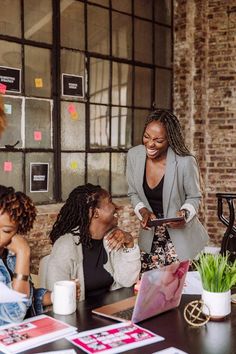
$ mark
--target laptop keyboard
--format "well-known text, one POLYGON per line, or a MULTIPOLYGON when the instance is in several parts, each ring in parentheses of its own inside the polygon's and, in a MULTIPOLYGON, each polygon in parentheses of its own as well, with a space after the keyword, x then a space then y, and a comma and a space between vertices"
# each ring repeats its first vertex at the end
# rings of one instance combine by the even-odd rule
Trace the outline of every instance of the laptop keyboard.
POLYGON ((112 314, 113 316, 121 318, 127 320, 131 320, 134 308, 135 307, 133 307, 120 311, 117 312, 112 314))

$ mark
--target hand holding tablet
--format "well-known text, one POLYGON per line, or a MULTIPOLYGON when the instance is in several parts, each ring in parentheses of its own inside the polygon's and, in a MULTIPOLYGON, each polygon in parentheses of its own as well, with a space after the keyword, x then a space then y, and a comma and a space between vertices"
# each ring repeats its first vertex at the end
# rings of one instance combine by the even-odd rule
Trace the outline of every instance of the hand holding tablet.
POLYGON ((173 222, 183 222, 185 220, 184 216, 180 216, 182 217, 165 218, 153 219, 148 221, 147 225, 148 227, 159 226, 173 222))

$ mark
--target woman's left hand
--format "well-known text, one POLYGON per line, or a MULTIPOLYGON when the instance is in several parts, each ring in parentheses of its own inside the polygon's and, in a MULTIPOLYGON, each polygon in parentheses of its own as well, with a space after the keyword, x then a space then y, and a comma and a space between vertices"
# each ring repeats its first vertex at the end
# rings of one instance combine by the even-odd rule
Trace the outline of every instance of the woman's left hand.
POLYGON ((186 224, 185 217, 184 219, 185 215, 185 214, 184 210, 181 210, 176 213, 177 218, 178 217, 183 217, 183 220, 180 221, 167 223, 166 226, 171 228, 180 229, 184 228, 186 224))
POLYGON ((115 229, 114 231, 109 234, 104 238, 106 242, 108 247, 110 251, 114 250, 116 251, 125 246, 126 248, 130 248, 134 247, 134 241, 132 235, 129 233, 120 229, 115 229))

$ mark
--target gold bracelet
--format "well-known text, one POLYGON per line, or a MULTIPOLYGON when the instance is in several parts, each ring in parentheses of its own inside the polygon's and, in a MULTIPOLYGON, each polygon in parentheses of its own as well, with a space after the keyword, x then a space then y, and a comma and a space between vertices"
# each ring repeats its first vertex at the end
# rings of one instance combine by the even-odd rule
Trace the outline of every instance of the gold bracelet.
POLYGON ((18 280, 27 281, 28 281, 30 276, 28 275, 26 275, 18 273, 13 273, 13 278, 18 280))

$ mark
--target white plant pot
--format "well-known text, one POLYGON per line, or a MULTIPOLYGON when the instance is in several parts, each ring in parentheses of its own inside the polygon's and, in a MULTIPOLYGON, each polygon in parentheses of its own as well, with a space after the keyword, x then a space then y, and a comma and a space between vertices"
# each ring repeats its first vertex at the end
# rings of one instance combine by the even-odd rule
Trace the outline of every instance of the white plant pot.
POLYGON ((224 292, 218 293, 220 292, 210 292, 203 289, 202 296, 202 300, 204 304, 203 307, 203 312, 204 314, 209 315, 212 320, 216 320, 221 319, 225 317, 230 314, 231 310, 231 290, 224 292))

